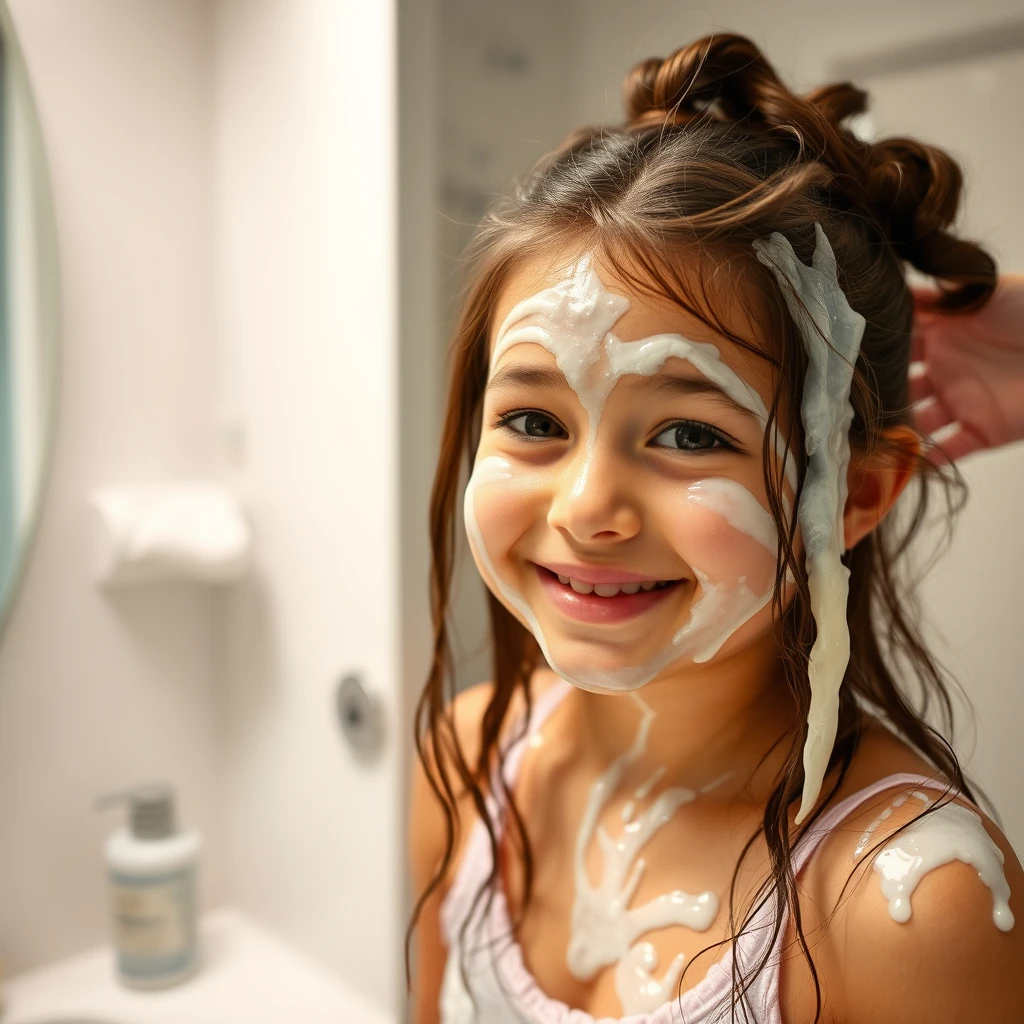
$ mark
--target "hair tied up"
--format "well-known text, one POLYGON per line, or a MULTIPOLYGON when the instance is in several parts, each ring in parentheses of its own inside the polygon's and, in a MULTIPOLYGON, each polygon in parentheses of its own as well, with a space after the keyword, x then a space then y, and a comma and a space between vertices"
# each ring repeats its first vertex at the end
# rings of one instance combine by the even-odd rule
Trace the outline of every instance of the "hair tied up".
POLYGON ((951 231, 960 204, 963 182, 961 170, 950 156, 941 150, 907 138, 887 138, 870 147, 870 161, 867 187, 876 213, 898 255, 919 270, 937 279, 942 292, 935 305, 940 308, 966 310, 983 304, 991 294, 996 280, 996 266, 989 254, 972 242, 954 237, 951 231))
POLYGON ((640 132, 656 127, 685 128, 710 121, 733 124, 751 134, 761 134, 772 149, 789 149, 788 166, 817 165, 817 173, 803 175, 803 187, 815 187, 826 197, 871 218, 898 257, 940 282, 941 293, 935 305, 948 309, 969 309, 983 304, 994 288, 997 270, 992 259, 973 242, 957 239, 950 232, 961 200, 962 176, 955 160, 939 149, 905 138, 884 139, 873 145, 858 138, 843 122, 868 110, 868 93, 847 82, 829 84, 800 97, 789 89, 750 39, 734 34, 721 34, 693 42, 664 58, 650 58, 636 65, 624 80, 623 91, 627 130, 640 132))
POLYGON ((752 128, 784 128, 806 120, 811 113, 834 124, 866 108, 866 94, 847 83, 828 86, 802 100, 788 89, 756 46, 748 39, 733 33, 708 37, 680 48, 666 58, 651 58, 636 65, 624 80, 623 93, 628 127, 639 128, 659 124, 685 125, 696 118, 710 118, 724 122, 744 122, 752 128))

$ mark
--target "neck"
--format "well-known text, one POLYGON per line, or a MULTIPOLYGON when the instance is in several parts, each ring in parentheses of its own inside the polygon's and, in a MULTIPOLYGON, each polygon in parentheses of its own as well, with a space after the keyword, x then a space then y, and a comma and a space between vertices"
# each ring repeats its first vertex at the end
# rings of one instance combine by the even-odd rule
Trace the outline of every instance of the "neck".
POLYGON ((594 761, 598 771, 631 748, 636 738, 645 706, 654 714, 645 748, 629 772, 644 779, 663 769, 665 781, 697 790, 721 780, 715 788, 721 797, 732 798, 741 793, 758 803, 766 799, 788 750, 787 734, 798 726, 782 676, 782 669, 772 649, 747 648, 729 657, 702 665, 686 664, 672 673, 665 673, 633 694, 608 696, 580 690, 573 696, 581 710, 573 746, 585 759, 594 761))

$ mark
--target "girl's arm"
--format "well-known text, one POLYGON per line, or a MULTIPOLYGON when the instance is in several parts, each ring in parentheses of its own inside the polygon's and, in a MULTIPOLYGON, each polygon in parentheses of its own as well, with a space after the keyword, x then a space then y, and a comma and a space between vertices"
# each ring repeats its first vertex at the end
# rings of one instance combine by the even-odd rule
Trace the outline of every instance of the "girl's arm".
MULTIPOLYGON (((440 916, 441 892, 436 890, 424 906, 415 931, 413 949, 413 981, 412 1004, 414 1024, 439 1024, 439 1000, 447 953, 441 937, 440 916)), ((410 872, 414 899, 425 890, 443 856, 445 831, 442 812, 428 783, 423 767, 417 757, 414 764, 408 836, 410 872)))
MULTIPOLYGON (((452 876, 452 871, 424 906, 415 931, 413 950, 413 989, 412 994, 413 1024, 439 1024, 439 1003, 447 956, 440 923, 440 907, 452 876)), ((418 758, 414 758, 408 838, 410 870, 414 900, 425 891, 444 855, 446 833, 444 815, 418 758)), ((490 701, 493 690, 492 683, 482 683, 465 690, 454 699, 453 708, 455 730, 467 764, 474 765, 478 756, 481 719, 490 701)), ((457 868, 461 847, 473 818, 473 806, 467 795, 457 797, 459 820, 455 838, 457 846, 452 868, 457 868)))

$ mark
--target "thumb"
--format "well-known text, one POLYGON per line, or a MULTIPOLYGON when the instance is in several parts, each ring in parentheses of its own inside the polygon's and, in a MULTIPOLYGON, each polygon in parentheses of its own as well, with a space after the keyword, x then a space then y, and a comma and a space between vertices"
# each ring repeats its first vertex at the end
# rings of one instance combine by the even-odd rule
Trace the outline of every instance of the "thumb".
POLYGON ((915 314, 915 319, 926 314, 938 315, 935 311, 936 303, 942 298, 942 292, 933 286, 925 285, 913 285, 910 289, 914 300, 915 314))

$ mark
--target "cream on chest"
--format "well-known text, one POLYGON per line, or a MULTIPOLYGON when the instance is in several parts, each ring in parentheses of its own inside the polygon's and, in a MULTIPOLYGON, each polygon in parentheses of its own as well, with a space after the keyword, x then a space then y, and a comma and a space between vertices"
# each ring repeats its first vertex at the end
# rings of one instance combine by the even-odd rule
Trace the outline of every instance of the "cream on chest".
MULTIPOLYGON (((660 773, 626 763, 620 773, 574 773, 569 765, 546 760, 547 750, 557 759, 560 744, 545 744, 527 752, 516 789, 516 801, 524 817, 535 859, 532 898, 515 933, 527 966, 546 995, 599 1017, 643 1011, 637 1004, 645 993, 652 1006, 674 997, 682 970, 708 947, 727 939, 728 893, 742 845, 757 826, 756 814, 746 815, 707 794, 668 785, 660 773), (590 918, 580 916, 580 890, 588 894, 590 918), (622 913, 607 912, 618 896, 622 913), (609 855, 608 844, 626 847, 609 855), (579 877, 581 851, 585 879, 579 877), (635 993, 624 1000, 624 986, 635 993), (631 836, 632 847, 620 840, 631 836)), ((503 880, 513 921, 522 906, 522 881, 506 839, 503 880)), ((738 878, 737 894, 752 893, 768 873, 767 862, 755 850, 747 859, 738 878)), ((694 987, 726 950, 722 946, 698 958, 682 977, 684 991, 694 987)))

